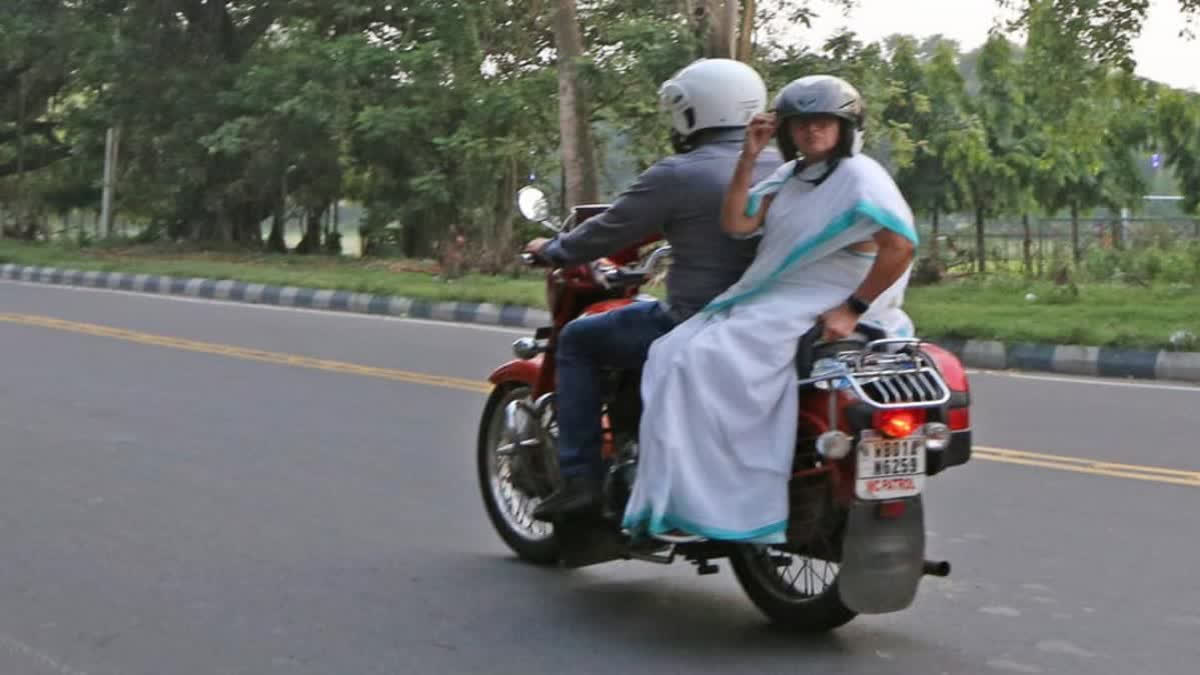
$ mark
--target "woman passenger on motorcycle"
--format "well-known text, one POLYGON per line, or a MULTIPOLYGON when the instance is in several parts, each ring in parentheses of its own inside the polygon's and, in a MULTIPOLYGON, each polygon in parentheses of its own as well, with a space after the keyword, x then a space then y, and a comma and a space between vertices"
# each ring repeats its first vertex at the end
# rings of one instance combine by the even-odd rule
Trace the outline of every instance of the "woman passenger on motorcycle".
POLYGON ((912 325, 901 307, 917 239, 911 210, 883 166, 860 153, 864 112, 861 96, 849 83, 832 76, 810 76, 792 82, 775 98, 774 113, 759 114, 748 129, 741 156, 724 201, 722 227, 734 236, 762 236, 756 259, 740 280, 696 315, 652 345, 642 381, 643 412, 637 477, 623 525, 636 534, 657 534, 678 530, 715 539, 781 543, 784 539, 788 513, 787 487, 794 457, 797 422, 795 355, 798 339, 820 321, 826 340, 846 338, 860 322, 873 324, 894 335, 912 335, 912 325), (750 168, 774 135, 787 163, 751 190, 750 168))

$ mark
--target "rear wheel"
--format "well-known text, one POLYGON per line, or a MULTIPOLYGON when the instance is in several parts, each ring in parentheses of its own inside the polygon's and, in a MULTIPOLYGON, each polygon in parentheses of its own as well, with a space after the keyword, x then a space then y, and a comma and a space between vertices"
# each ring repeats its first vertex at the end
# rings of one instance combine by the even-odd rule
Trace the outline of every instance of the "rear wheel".
POLYGON ((740 543, 731 553, 730 562, 739 583, 756 606, 774 623, 788 629, 808 633, 826 632, 842 626, 856 617, 856 613, 845 606, 838 591, 839 565, 819 557, 812 557, 783 548, 740 543))
POLYGON ((529 399, 530 389, 523 384, 510 383, 496 386, 486 403, 479 430, 477 454, 478 477, 483 501, 489 517, 498 534, 519 557, 529 562, 542 565, 554 564, 560 559, 559 547, 552 524, 535 519, 532 514, 540 499, 531 486, 535 482, 526 472, 534 471, 535 464, 529 456, 534 450, 520 447, 505 429, 505 411, 511 402, 529 399))

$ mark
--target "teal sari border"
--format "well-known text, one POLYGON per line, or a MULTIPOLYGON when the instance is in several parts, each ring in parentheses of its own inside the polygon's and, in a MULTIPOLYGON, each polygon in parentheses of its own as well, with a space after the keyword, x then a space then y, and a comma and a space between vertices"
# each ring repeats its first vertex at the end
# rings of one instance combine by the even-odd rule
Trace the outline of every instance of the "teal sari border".
POLYGON ((896 232, 916 245, 919 241, 915 228, 906 221, 888 210, 865 201, 859 201, 851 208, 837 217, 816 236, 798 245, 793 249, 776 270, 772 272, 759 284, 753 288, 721 301, 714 301, 701 310, 704 314, 714 314, 724 311, 745 300, 758 295, 769 288, 786 270, 813 250, 836 237, 852 227, 860 217, 868 218, 886 229, 896 232))
POLYGON ((635 533, 661 534, 676 529, 685 531, 692 534, 715 540, 748 541, 759 541, 763 543, 778 543, 784 540, 783 534, 787 526, 787 520, 746 531, 735 531, 701 525, 670 514, 662 514, 654 517, 648 509, 639 514, 625 517, 622 524, 623 528, 635 533))

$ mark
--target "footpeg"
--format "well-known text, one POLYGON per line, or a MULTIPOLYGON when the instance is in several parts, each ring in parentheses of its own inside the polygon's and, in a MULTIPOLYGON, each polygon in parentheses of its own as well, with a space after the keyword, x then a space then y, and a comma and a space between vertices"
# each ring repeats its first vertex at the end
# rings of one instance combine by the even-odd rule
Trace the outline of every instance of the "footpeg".
POLYGON ((698 560, 693 562, 697 568, 697 573, 702 576, 715 574, 719 573, 720 569, 718 565, 711 563, 707 560, 698 560))

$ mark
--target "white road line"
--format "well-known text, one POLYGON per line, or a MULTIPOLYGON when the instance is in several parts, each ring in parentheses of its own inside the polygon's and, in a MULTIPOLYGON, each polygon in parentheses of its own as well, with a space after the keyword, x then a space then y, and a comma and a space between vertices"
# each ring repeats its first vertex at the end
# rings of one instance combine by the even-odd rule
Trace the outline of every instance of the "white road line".
POLYGON ((1098 378, 1046 375, 1042 375, 1005 371, 967 369, 968 374, 1002 377, 1031 380, 1037 380, 1080 385, 1094 385, 1114 387, 1153 389, 1169 391, 1179 391, 1200 393, 1200 386, 1189 386, 1185 384, 1160 384, 1138 381, 1131 381, 1109 380, 1098 378))

